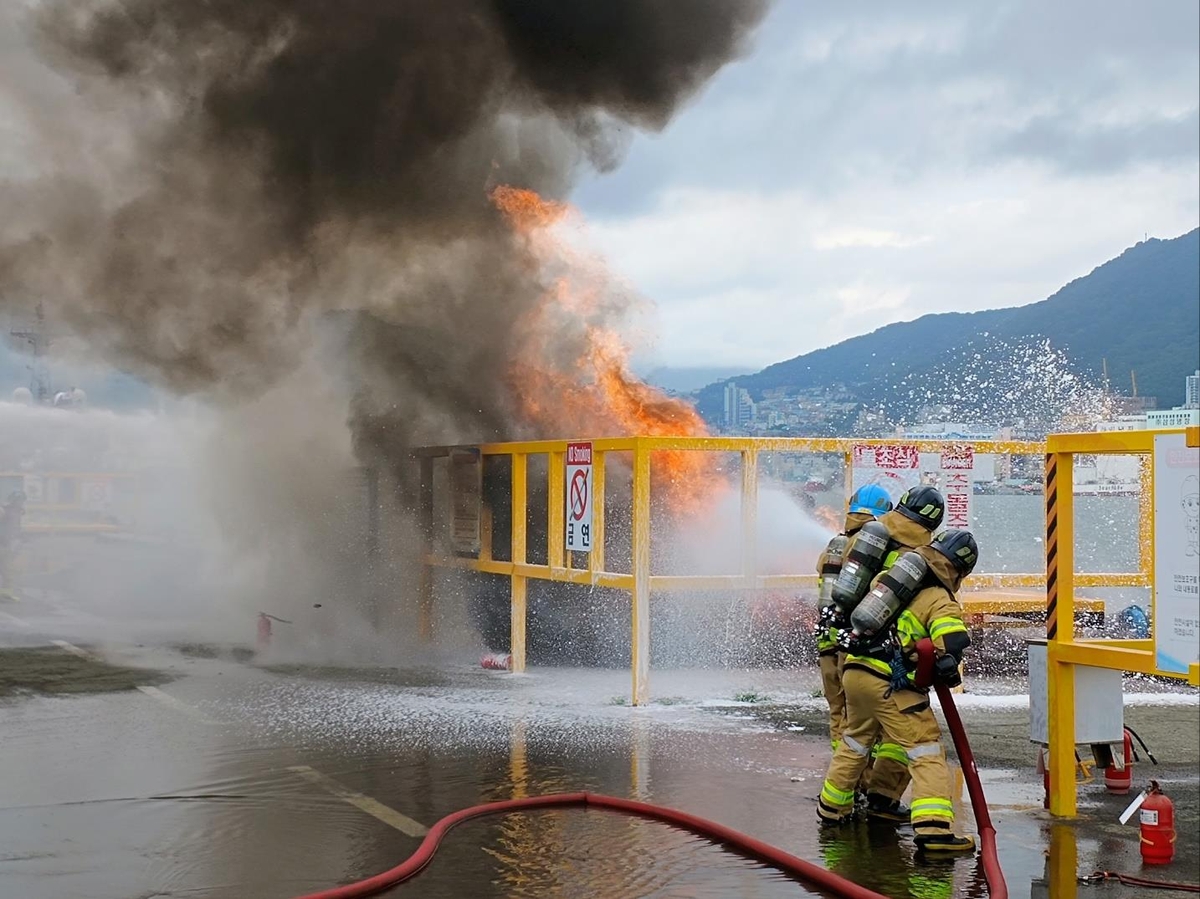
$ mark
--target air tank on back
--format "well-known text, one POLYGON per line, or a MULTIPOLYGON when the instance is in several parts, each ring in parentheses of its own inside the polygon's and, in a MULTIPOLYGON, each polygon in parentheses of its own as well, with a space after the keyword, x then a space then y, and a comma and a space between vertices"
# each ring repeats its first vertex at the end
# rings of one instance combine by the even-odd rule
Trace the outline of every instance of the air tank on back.
POLYGON ((901 556, 854 609, 851 615, 851 625, 854 635, 861 639, 870 639, 881 632, 890 625, 916 596, 929 571, 927 561, 918 552, 908 552, 901 556))
POLYGON ((834 584, 842 568, 844 554, 850 538, 843 534, 837 534, 829 541, 823 555, 820 576, 819 606, 823 608, 831 604, 834 584))
POLYGON ((860 529, 835 581, 831 593, 831 599, 844 613, 850 614, 869 589, 871 581, 882 568, 891 538, 889 532, 885 526, 876 521, 870 521, 860 529))

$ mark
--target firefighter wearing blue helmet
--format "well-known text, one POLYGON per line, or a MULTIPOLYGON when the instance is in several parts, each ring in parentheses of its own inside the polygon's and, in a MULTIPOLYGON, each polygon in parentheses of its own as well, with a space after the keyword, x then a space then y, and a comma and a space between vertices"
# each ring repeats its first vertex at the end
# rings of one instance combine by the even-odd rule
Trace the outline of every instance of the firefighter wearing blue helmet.
MULTIPOLYGON (((843 653, 838 646, 839 631, 848 624, 830 599, 830 592, 843 562, 846 548, 862 527, 891 511, 893 507, 889 494, 882 486, 871 484, 859 488, 851 497, 842 532, 831 539, 817 564, 821 611, 815 633, 823 692, 828 704, 831 747, 836 752, 846 725, 846 703, 842 680, 843 653)), ((908 786, 907 759, 899 748, 882 743, 874 748, 873 763, 863 779, 862 791, 875 799, 871 805, 895 814, 898 799, 908 786)))

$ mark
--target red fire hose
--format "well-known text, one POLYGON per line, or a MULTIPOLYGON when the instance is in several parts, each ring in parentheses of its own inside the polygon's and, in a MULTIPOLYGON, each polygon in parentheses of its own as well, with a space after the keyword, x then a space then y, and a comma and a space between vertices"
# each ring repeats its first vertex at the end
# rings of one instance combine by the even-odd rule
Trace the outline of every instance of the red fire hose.
MULTIPOLYGON (((990 896, 994 899, 1008 899, 1007 885, 999 864, 995 830, 992 823, 975 762, 962 721, 957 711, 950 688, 945 683, 937 682, 935 687, 963 772, 980 837, 982 865, 990 896)), ((917 676, 919 684, 932 679, 934 648, 931 640, 927 638, 917 642, 918 664, 917 676), (927 673, 927 680, 922 680, 922 673, 927 673)))
POLYGON ((431 829, 413 855, 397 867, 362 881, 305 895, 298 899, 358 899, 376 894, 413 877, 429 864, 441 840, 452 827, 470 819, 483 816, 557 807, 581 806, 608 810, 658 820, 702 836, 795 877, 808 885, 847 899, 887 899, 881 895, 773 846, 707 819, 662 806, 593 793, 575 792, 501 801, 469 807, 442 818, 431 829))
MULTIPOLYGON (((469 807, 442 818, 432 827, 416 851, 400 865, 365 880, 305 895, 297 899, 358 899, 374 895, 414 877, 429 864, 442 839, 451 828, 472 818, 538 809, 579 806, 606 810, 657 820, 694 833, 790 875, 810 886, 847 899, 882 899, 886 897, 764 842, 707 819, 667 807, 588 792, 575 792, 501 801, 469 807)), ((937 692, 960 759, 981 838, 982 864, 991 899, 1008 899, 1007 887, 998 863, 995 831, 990 819, 974 759, 949 689, 938 683, 937 692)), ((918 644, 918 678, 924 673, 931 681, 934 645, 926 639, 918 644)))

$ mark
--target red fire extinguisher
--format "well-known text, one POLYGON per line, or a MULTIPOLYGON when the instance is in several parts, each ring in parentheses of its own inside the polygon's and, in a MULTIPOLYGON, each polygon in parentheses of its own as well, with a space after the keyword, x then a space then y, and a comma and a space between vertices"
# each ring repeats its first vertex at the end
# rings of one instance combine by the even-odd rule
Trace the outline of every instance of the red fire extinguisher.
POLYGON ((272 634, 272 627, 271 618, 268 614, 260 612, 257 621, 257 648, 261 651, 267 649, 270 643, 272 634))
POLYGON ((256 642, 258 651, 264 651, 268 649, 270 645, 272 636, 272 621, 291 624, 291 621, 263 612, 259 612, 257 620, 257 625, 256 642))
POLYGON ((481 668, 492 670, 510 670, 511 666, 511 654, 505 653, 487 653, 481 657, 481 668))
POLYGON ((1172 801, 1162 792, 1157 781, 1152 780, 1148 794, 1140 808, 1140 847, 1143 864, 1154 865, 1166 864, 1172 861, 1176 837, 1174 825, 1174 809, 1172 801))
POLYGON ((1140 760, 1136 750, 1132 744, 1135 739, 1151 762, 1157 766, 1157 760, 1139 735, 1132 728, 1127 727, 1123 728, 1123 767, 1117 767, 1115 763, 1105 766, 1105 786, 1112 793, 1122 795, 1128 793, 1132 783, 1132 769, 1133 763, 1140 760))
POLYGON ((1134 752, 1130 730, 1126 728, 1123 733, 1123 764, 1118 768, 1115 757, 1105 768, 1104 777, 1105 786, 1109 792, 1120 795, 1128 794, 1132 784, 1132 770, 1134 758, 1134 752))

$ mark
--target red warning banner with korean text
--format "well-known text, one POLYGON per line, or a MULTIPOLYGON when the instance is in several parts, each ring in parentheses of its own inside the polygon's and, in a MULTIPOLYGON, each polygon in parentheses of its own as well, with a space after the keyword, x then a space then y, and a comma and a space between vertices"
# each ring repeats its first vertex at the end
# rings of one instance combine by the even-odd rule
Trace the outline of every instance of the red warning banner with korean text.
POLYGON ((970 528, 973 498, 972 482, 975 464, 973 447, 961 446, 944 450, 941 454, 941 459, 939 483, 946 503, 944 526, 948 528, 970 528))
POLYGON ((897 502, 904 491, 919 484, 921 480, 921 464, 920 453, 917 446, 907 444, 878 446, 862 444, 852 446, 852 492, 872 483, 886 489, 893 503, 897 502))

